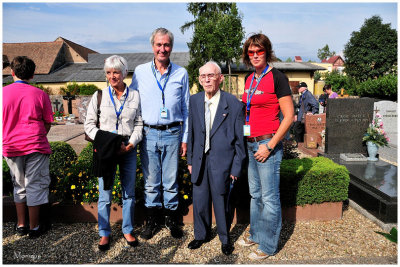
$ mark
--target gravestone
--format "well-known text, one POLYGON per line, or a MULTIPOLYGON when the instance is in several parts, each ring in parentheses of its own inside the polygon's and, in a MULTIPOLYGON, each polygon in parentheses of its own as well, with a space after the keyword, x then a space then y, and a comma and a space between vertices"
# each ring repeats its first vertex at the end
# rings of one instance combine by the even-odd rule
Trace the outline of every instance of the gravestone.
POLYGON ((52 110, 53 112, 58 111, 64 111, 63 104, 63 100, 62 96, 58 95, 49 95, 52 107, 52 110))
POLYGON ((77 106, 78 113, 79 115, 78 119, 79 123, 84 123, 86 117, 87 109, 88 106, 92 97, 93 96, 80 96, 78 97, 80 101, 78 101, 77 106))
POLYGON ((388 146, 389 147, 379 147, 379 156, 388 160, 392 162, 397 162, 397 139, 398 135, 397 122, 397 103, 392 101, 379 101, 374 103, 374 117, 376 113, 382 115, 383 128, 390 140, 388 146))
POLYGON ((321 133, 325 130, 326 120, 326 114, 324 113, 322 114, 309 114, 305 116, 305 136, 304 134, 305 146, 308 148, 317 148, 317 146, 321 147, 322 145, 322 138, 321 133))
POLYGON ((363 142, 362 139, 370 123, 372 122, 373 116, 374 103, 375 99, 369 98, 344 98, 340 99, 336 98, 337 99, 328 99, 327 103, 326 122, 325 145, 325 153, 328 154, 353 153, 360 153, 367 154, 366 146, 363 142))

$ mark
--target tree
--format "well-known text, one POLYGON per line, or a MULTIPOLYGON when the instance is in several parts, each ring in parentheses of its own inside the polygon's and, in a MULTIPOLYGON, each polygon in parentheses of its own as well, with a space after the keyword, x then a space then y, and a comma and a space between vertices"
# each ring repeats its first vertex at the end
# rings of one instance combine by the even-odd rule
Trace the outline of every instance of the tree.
POLYGON ((335 55, 337 53, 334 51, 330 51, 328 44, 326 44, 323 48, 319 49, 318 50, 317 56, 322 62, 325 59, 329 58, 335 55))
POLYGON ((345 70, 346 74, 354 78, 360 83, 369 79, 375 79, 380 76, 392 73, 397 73, 397 29, 391 29, 390 24, 382 24, 382 19, 378 16, 374 16, 366 20, 358 32, 356 31, 352 32, 350 40, 345 46, 344 52, 345 60, 345 70))
POLYGON ((293 62, 293 61, 291 57, 289 57, 284 61, 287 62, 293 62))
POLYGON ((190 22, 186 22, 181 28, 182 33, 192 27, 194 31, 191 41, 187 44, 190 51, 190 60, 187 68, 189 75, 189 82, 191 87, 195 82, 199 88, 201 87, 197 78, 199 74, 198 69, 207 62, 212 60, 220 64, 225 63, 228 68, 229 78, 229 88, 230 86, 231 65, 234 59, 237 65, 239 61, 242 51, 242 41, 244 37, 244 31, 242 25, 242 16, 239 12, 235 3, 210 3, 188 3, 187 10, 194 16, 194 20, 190 22))

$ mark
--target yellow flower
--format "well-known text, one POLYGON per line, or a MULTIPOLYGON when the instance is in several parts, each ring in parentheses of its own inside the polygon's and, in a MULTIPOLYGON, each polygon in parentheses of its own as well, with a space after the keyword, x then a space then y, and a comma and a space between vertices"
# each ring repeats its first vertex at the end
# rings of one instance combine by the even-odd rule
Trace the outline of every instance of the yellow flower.
POLYGON ((183 180, 183 184, 186 184, 186 182, 187 181, 183 180))
POLYGON ((83 184, 82 186, 82 190, 84 188, 83 184))
POLYGON ((185 195, 183 197, 185 200, 189 198, 187 197, 189 196, 185 195))
POLYGON ((97 184, 96 188, 99 189, 99 186, 97 184))
POLYGON ((81 202, 81 206, 82 205, 85 203, 81 202))
POLYGON ((68 173, 67 176, 69 176, 73 173, 68 173))
POLYGON ((76 188, 75 185, 71 185, 71 189, 75 189, 76 188))
POLYGON ((81 177, 82 177, 82 172, 80 172, 78 176, 81 177))
POLYGON ((114 196, 116 192, 114 191, 112 193, 114 196))
POLYGON ((88 196, 88 193, 86 191, 85 196, 88 196))

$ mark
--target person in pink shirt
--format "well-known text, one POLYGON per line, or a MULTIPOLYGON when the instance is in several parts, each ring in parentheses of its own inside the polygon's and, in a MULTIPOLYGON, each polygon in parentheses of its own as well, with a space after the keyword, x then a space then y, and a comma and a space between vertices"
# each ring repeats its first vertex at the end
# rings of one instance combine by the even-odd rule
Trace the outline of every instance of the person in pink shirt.
POLYGON ((15 227, 16 234, 23 235, 29 234, 29 238, 36 238, 45 232, 47 225, 39 225, 39 219, 48 207, 48 200, 50 180, 49 169, 49 157, 52 152, 47 137, 53 119, 51 103, 48 95, 41 90, 28 84, 33 77, 36 66, 32 60, 24 56, 16 56, 11 63, 11 74, 15 82, 3 88, 3 154, 10 169, 14 187, 14 201, 16 206, 17 218, 17 223, 15 227), (29 227, 26 219, 27 215, 26 210, 27 205, 29 214, 29 227))

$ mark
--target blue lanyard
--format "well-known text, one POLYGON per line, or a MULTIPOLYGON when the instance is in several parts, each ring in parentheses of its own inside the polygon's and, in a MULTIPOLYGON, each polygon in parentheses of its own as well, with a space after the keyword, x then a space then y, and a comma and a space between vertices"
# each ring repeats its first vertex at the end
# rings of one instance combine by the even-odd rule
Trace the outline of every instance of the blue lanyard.
POLYGON ((119 110, 120 111, 117 111, 115 102, 113 98, 111 90, 111 86, 109 86, 109 92, 110 98, 114 106, 115 112, 117 117, 116 126, 116 130, 118 130, 118 123, 119 117, 121 114, 124 107, 124 106, 129 94, 129 88, 126 88, 126 90, 127 90, 125 99, 119 110))
POLYGON ((165 88, 171 73, 171 63, 168 67, 168 74, 165 80, 164 86, 162 87, 156 76, 155 66, 154 65, 154 60, 152 63, 151 69, 152 67, 152 71, 158 86, 162 93, 163 108, 164 106, 165 108, 165 96, 164 94, 165 88))
POLYGON ((19 83, 28 84, 28 82, 20 80, 16 80, 18 81, 15 81, 15 83, 19 83))
POLYGON ((257 83, 253 90, 252 87, 254 80, 255 76, 255 72, 254 72, 249 89, 249 91, 247 95, 247 107, 246 122, 249 122, 250 108, 250 106, 251 100, 261 80, 266 73, 269 67, 269 65, 268 63, 265 69, 264 69, 259 78, 257 78, 257 83))

